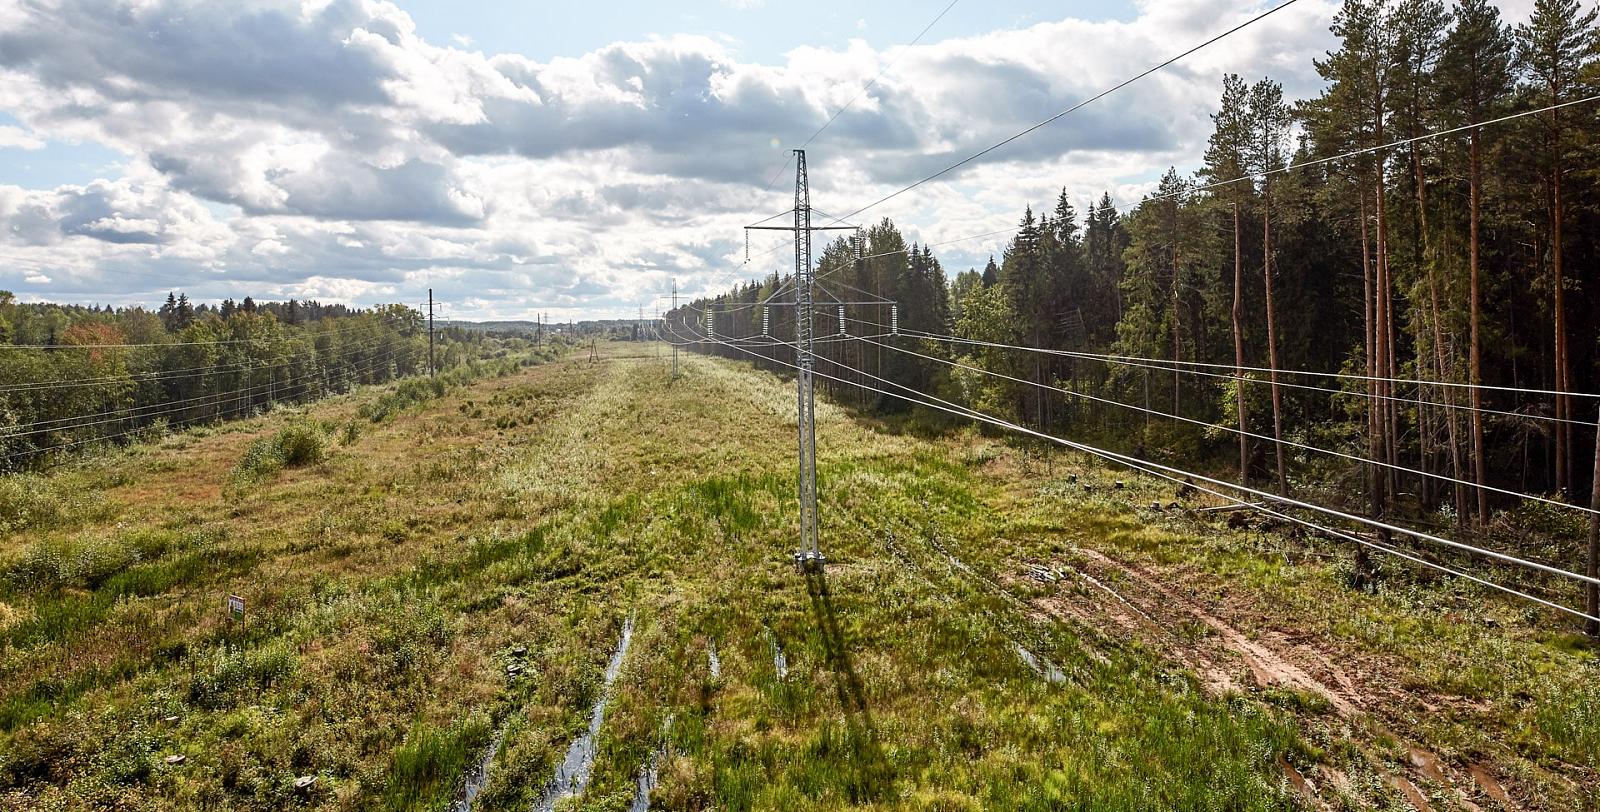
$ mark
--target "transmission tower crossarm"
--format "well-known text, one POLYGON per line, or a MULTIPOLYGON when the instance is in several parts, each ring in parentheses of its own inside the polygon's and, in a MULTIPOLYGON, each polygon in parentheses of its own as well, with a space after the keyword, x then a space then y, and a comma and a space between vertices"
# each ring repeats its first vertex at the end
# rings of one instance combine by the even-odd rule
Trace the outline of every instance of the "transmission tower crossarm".
MULTIPOLYGON (((743 227, 749 230, 764 230, 787 231, 794 231, 800 226, 760 226, 752 225, 743 227)), ((856 226, 810 226, 808 225, 804 228, 809 231, 836 230, 857 230, 856 226)), ((809 215, 806 220, 809 224, 809 215)))

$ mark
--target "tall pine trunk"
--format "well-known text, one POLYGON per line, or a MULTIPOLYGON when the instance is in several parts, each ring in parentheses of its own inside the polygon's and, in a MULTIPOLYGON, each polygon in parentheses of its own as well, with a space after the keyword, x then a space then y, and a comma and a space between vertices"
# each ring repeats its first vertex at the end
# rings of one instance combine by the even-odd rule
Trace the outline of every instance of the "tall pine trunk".
MULTIPOLYGON (((1366 197, 1363 179, 1357 186, 1364 287, 1364 358, 1367 377, 1366 383, 1368 392, 1367 413, 1369 458, 1374 461, 1381 456, 1382 444, 1380 429, 1377 371, 1377 345, 1376 290, 1374 269, 1371 254, 1366 197)), ((1370 518, 1378 519, 1383 517, 1383 480, 1379 466, 1373 461, 1366 465, 1370 518)), ((1358 573, 1367 573, 1371 571, 1370 557, 1365 546, 1359 546, 1356 552, 1358 573)))
MULTIPOLYGON (((1595 584, 1592 579, 1600 577, 1600 421, 1597 421, 1595 457, 1591 487, 1590 514, 1588 533, 1586 574, 1592 581, 1586 585, 1586 612, 1593 617, 1600 617, 1600 585, 1595 584)), ((1600 621, 1589 619, 1586 624, 1586 631, 1592 637, 1600 637, 1600 621)))
POLYGON ((1396 474, 1396 417, 1394 387, 1394 334, 1392 322, 1392 282, 1387 261, 1387 229, 1384 173, 1381 156, 1376 162, 1374 187, 1376 218, 1375 226, 1376 314, 1378 361, 1380 457, 1376 458, 1389 463, 1382 473, 1385 480, 1386 509, 1398 488, 1398 478, 1396 474))
POLYGON ((1469 256, 1470 278, 1470 338, 1469 379, 1472 386, 1470 393, 1472 412, 1473 453, 1477 503, 1476 522, 1481 527, 1487 524, 1489 518, 1486 485, 1486 467, 1482 410, 1481 319, 1480 240, 1479 236, 1481 175, 1479 130, 1474 128, 1469 135, 1469 256))
POLYGON ((1235 379, 1237 418, 1239 428, 1240 484, 1249 486, 1249 444, 1244 375, 1245 356, 1242 328, 1243 306, 1242 300, 1243 270, 1241 238, 1241 207, 1236 194, 1233 204, 1233 228, 1235 261, 1233 298, 1231 311, 1232 333, 1235 352, 1235 379))
MULTIPOLYGON (((1425 174, 1418 149, 1413 145, 1411 151, 1413 169, 1415 176, 1417 212, 1422 259, 1429 288, 1431 330, 1436 366, 1436 379, 1440 381, 1454 381, 1453 351, 1448 356, 1444 333, 1440 291, 1437 270, 1433 262, 1426 206, 1427 200, 1425 174)), ((1451 386, 1438 386, 1438 393, 1443 399, 1445 424, 1453 484, 1453 504, 1459 521, 1467 510, 1458 428, 1457 412, 1453 390, 1451 386)), ((1418 351, 1419 377, 1422 364, 1422 352, 1418 351)), ((1429 471, 1424 450, 1424 472, 1429 471)))
POLYGON ((1557 155, 1552 173, 1553 213, 1552 236, 1552 264, 1554 283, 1554 333, 1556 408, 1556 469, 1557 491, 1564 496, 1570 487, 1571 449, 1571 434, 1570 423, 1564 421, 1571 419, 1571 403, 1569 395, 1569 370, 1564 298, 1563 239, 1562 163, 1559 154, 1559 129, 1557 135, 1557 155))
POLYGON ((1288 495, 1285 455, 1282 437, 1281 393, 1278 383, 1278 371, 1279 367, 1276 331, 1276 313, 1274 295, 1270 209, 1270 196, 1264 193, 1263 200, 1264 277, 1270 384, 1278 487, 1280 495, 1288 495))

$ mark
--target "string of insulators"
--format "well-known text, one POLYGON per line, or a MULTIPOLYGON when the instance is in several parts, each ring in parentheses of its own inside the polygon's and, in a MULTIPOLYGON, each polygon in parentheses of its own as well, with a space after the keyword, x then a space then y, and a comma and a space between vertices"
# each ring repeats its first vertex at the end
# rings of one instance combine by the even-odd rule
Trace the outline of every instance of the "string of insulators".
POLYGON ((838 312, 839 334, 840 336, 846 335, 846 326, 845 309, 844 305, 838 305, 838 312))
POLYGON ((891 304, 890 308, 891 312, 891 326, 891 335, 895 336, 899 336, 898 327, 898 304, 891 304))
POLYGON ((706 332, 708 337, 715 337, 715 311, 709 308, 706 313, 706 332))
POLYGON ((763 306, 762 311, 762 335, 766 336, 770 335, 770 308, 767 306, 763 306))
POLYGON ((864 261, 865 243, 865 238, 861 229, 858 227, 855 232, 854 243, 854 256, 857 262, 864 261))
POLYGON ((749 232, 747 229, 744 234, 745 238, 745 261, 747 264, 750 260, 750 237, 749 232))

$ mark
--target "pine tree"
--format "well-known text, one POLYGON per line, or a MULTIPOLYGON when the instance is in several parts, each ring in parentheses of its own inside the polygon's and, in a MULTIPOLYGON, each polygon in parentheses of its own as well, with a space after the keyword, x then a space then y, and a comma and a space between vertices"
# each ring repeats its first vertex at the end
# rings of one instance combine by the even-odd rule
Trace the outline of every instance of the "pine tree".
MULTIPOLYGON (((1540 107, 1562 104, 1582 95, 1584 73, 1596 56, 1595 30, 1597 9, 1582 10, 1578 0, 1537 0, 1529 23, 1517 27, 1517 56, 1530 81, 1529 96, 1540 107)), ((1549 205, 1551 272, 1552 277, 1556 416, 1560 422, 1574 418, 1570 393, 1571 389, 1568 326, 1565 297, 1567 282, 1564 266, 1565 249, 1564 228, 1566 219, 1564 181, 1575 146, 1573 115, 1553 108, 1540 117, 1543 152, 1540 158, 1546 174, 1549 205)), ((1570 422, 1556 423, 1555 479, 1558 492, 1565 493, 1571 485, 1572 441, 1570 422)))
POLYGON ((188 328, 194 321, 194 309, 192 304, 185 293, 179 293, 175 307, 173 319, 175 330, 182 330, 188 328))
MULTIPOLYGON (((1248 92, 1242 79, 1237 74, 1227 74, 1224 78, 1221 105, 1218 113, 1212 115, 1215 129, 1209 141, 1201 174, 1215 182, 1235 181, 1247 175, 1245 155, 1250 139, 1247 104, 1248 92)), ((1235 387, 1236 417, 1240 433, 1238 437, 1240 482, 1247 485, 1249 481, 1250 438, 1242 369, 1245 365, 1243 326, 1243 278, 1242 209, 1251 184, 1240 181, 1222 187, 1219 196, 1227 200, 1231 213, 1233 244, 1233 263, 1232 304, 1230 316, 1235 358, 1235 387)))
POLYGON ((991 287, 999 282, 999 269, 992 254, 982 274, 982 283, 984 287, 991 287))
MULTIPOLYGON (((1002 260, 999 277, 1011 310, 1017 318, 1012 341, 1035 347, 1043 347, 1050 314, 1049 309, 1054 299, 1053 285, 1043 256, 1042 245, 1046 233, 1029 206, 1026 210, 1018 231, 1002 260)), ((1037 425, 1045 425, 1046 407, 1043 390, 1035 386, 1033 410, 1019 409, 1020 414, 1028 415, 1037 425)), ((1033 353, 1032 381, 1041 386, 1046 383, 1043 353, 1033 353)), ((1024 393, 1018 389, 1018 398, 1024 397, 1024 393)))
MULTIPOLYGON (((1509 33, 1500 20, 1498 9, 1486 0, 1460 0, 1454 28, 1447 37, 1439 67, 1440 95, 1445 123, 1454 128, 1494 118, 1512 87, 1511 63, 1513 44, 1509 33)), ((1487 471, 1482 410, 1482 361, 1483 343, 1480 221, 1481 217, 1483 132, 1476 125, 1467 132, 1469 296, 1469 374, 1471 406, 1472 458, 1477 483, 1475 520, 1481 525, 1488 517, 1487 471)))
POLYGON ((158 309, 158 316, 164 328, 169 331, 177 330, 177 318, 178 304, 176 294, 170 291, 165 303, 158 309))
POLYGON ((1274 292, 1275 263, 1272 233, 1273 189, 1276 173, 1285 165, 1284 156, 1291 118, 1289 109, 1283 101, 1281 85, 1264 78, 1251 87, 1248 118, 1251 135, 1247 152, 1247 163, 1251 172, 1261 178, 1260 197, 1263 231, 1263 271, 1270 384, 1278 485, 1280 494, 1287 495, 1288 487, 1283 439, 1282 401, 1278 378, 1279 366, 1276 306, 1274 292))

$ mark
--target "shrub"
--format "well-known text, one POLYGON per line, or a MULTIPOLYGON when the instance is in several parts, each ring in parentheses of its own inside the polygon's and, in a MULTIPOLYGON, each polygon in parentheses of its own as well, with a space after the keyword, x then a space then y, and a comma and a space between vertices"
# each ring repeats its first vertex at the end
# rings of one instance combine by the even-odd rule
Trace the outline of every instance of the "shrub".
POLYGON ((340 445, 347 446, 354 444, 359 439, 361 431, 361 425, 353 420, 345 423, 340 431, 339 439, 340 445))
POLYGON ((231 476, 235 484, 246 484, 260 481, 286 467, 297 467, 321 462, 326 456, 326 437, 319 427, 310 423, 302 422, 289 425, 271 436, 258 439, 252 442, 232 471, 231 476))
POLYGON ((46 476, 38 474, 19 473, 0 477, 0 534, 71 526, 98 518, 106 512, 107 507, 98 489, 87 487, 74 476, 46 476))
POLYGON ((318 428, 309 424, 296 424, 285 428, 274 435, 273 440, 285 466, 294 467, 317 463, 324 459, 324 435, 318 428))

